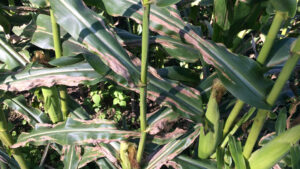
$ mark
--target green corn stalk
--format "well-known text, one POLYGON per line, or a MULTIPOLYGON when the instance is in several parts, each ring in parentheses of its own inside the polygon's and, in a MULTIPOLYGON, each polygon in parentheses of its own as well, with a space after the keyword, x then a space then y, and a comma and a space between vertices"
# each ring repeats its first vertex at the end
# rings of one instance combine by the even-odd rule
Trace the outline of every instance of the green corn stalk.
POLYGON ((147 124, 146 117, 147 107, 146 103, 147 93, 147 64, 149 44, 149 20, 150 8, 150 4, 148 0, 144 0, 142 1, 144 10, 143 16, 143 20, 142 45, 142 57, 141 62, 142 62, 141 67, 141 71, 140 92, 140 124, 141 136, 138 148, 137 157, 137 163, 141 163, 143 153, 145 145, 146 139, 146 130, 147 124))
MULTIPOLYGON (((3 144, 8 148, 13 145, 13 141, 11 135, 10 136, 7 132, 7 123, 6 118, 4 113, 1 108, 0 111, 0 139, 3 144)), ((21 169, 29 169, 25 160, 22 155, 18 150, 19 149, 10 149, 10 151, 14 158, 18 163, 21 169)))
MULTIPOLYGON (((291 48, 291 56, 287 61, 284 66, 280 74, 266 100, 268 104, 272 106, 274 104, 278 97, 282 89, 292 73, 300 57, 300 38, 298 38, 293 44, 291 48)), ((246 158, 249 158, 256 142, 259 134, 261 130, 269 112, 269 110, 267 110, 259 109, 256 116, 247 140, 244 149, 243 153, 246 158)))
MULTIPOLYGON (((67 117, 68 112, 67 97, 66 87, 64 86, 58 86, 57 88, 55 87, 50 88, 52 89, 46 88, 42 88, 46 110, 47 113, 49 113, 50 118, 53 123, 55 123, 66 119, 67 117), (59 94, 56 94, 58 90, 59 94)), ((60 34, 59 27, 56 22, 53 11, 54 10, 50 9, 50 13, 52 28, 53 38, 56 58, 60 58, 62 55, 62 51, 60 39, 60 34)))
POLYGON ((204 159, 205 159, 211 155, 215 150, 222 136, 222 129, 222 125, 220 125, 220 116, 218 106, 218 101, 222 96, 224 92, 224 88, 221 83, 220 81, 215 81, 212 90, 209 101, 207 106, 207 110, 205 115, 206 119, 205 126, 201 128, 199 137, 198 156, 199 158, 204 159))

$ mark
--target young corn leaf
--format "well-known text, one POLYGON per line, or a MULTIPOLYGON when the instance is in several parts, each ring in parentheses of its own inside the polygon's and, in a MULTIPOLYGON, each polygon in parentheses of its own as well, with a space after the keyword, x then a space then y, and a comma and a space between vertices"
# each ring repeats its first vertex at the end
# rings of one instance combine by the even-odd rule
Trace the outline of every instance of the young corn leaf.
MULTIPOLYGON (((180 37, 184 37, 185 42, 190 44, 201 53, 205 62, 214 66, 219 72, 220 79, 227 89, 236 97, 247 103, 260 108, 264 108, 268 109, 269 105, 265 101, 265 97, 272 83, 263 76, 262 69, 258 63, 247 57, 234 54, 230 52, 224 47, 203 39, 188 25, 182 20, 177 9, 173 6, 164 8, 160 8, 153 6, 151 9, 150 18, 151 22, 150 25, 150 29, 158 33, 163 36, 168 36, 174 39, 180 40, 180 37)), ((141 24, 142 18, 142 6, 139 2, 139 0, 112 0, 110 1, 102 1, 105 6, 106 11, 111 15, 116 16, 122 16, 129 17, 141 24)))
POLYGON ((167 162, 173 159, 193 143, 194 141, 199 135, 200 126, 198 125, 196 125, 193 129, 189 131, 185 134, 178 138, 174 139, 160 149, 150 160, 145 168, 148 169, 152 169, 159 168, 167 162))
MULTIPOLYGON (((110 70, 106 67, 101 65, 103 62, 111 68, 118 77, 121 77, 122 81, 116 80, 113 81, 120 82, 123 87, 129 87, 137 92, 137 90, 139 83, 139 66, 140 61, 136 58, 133 59, 134 65, 130 58, 122 47, 107 29, 99 16, 89 9, 79 0, 71 1, 51 1, 55 14, 57 17, 57 22, 72 35, 72 37, 86 45, 90 50, 99 55, 102 61, 89 57, 85 57, 98 73, 103 74, 102 70, 110 70), (93 61, 89 61, 89 59, 93 59, 93 61)), ((195 90, 188 88, 182 86, 163 79, 150 66, 149 70, 150 74, 149 75, 148 93, 150 99, 155 97, 155 99, 159 104, 164 103, 168 104, 181 113, 185 117, 198 122, 201 121, 202 107, 199 103, 201 99, 199 96, 200 93, 195 90)), ((110 76, 112 79, 116 76, 110 76)))
POLYGON ((24 69, 24 70, 16 74, 10 74, 1 77, 0 84, 0 89, 8 91, 24 91, 32 89, 32 88, 44 86, 49 87, 56 85, 76 86, 84 81, 93 80, 102 76, 96 73, 90 65, 86 63, 78 63, 80 64, 71 65, 63 67, 55 68, 40 68, 38 69, 33 67, 28 69, 24 69))
POLYGON ((63 156, 64 169, 77 169, 80 161, 81 159, 81 154, 80 156, 81 151, 79 146, 73 145, 67 145, 63 147, 63 151, 62 149, 64 155, 63 156))
POLYGON ((217 158, 216 156, 217 164, 217 169, 223 169, 224 165, 224 160, 225 152, 224 148, 220 147, 218 147, 216 151, 216 154, 217 158))
POLYGON ((260 149, 254 152, 251 156, 249 160, 249 162, 250 168, 261 169, 270 168, 274 165, 280 160, 289 152, 290 148, 300 140, 300 134, 299 129, 300 131, 300 125, 298 125, 280 134, 272 140, 267 144, 265 145, 260 149))
POLYGON ((90 120, 90 118, 88 112, 86 112, 84 108, 79 105, 76 101, 70 98, 68 101, 69 105, 68 103, 68 109, 71 115, 71 117, 75 119, 75 118, 83 120, 90 120))
POLYGON ((45 113, 38 109, 30 107, 27 104, 24 96, 22 95, 21 95, 14 98, 5 100, 4 103, 5 104, 11 109, 22 114, 22 116, 31 126, 35 126, 35 124, 40 123, 50 123, 50 119, 49 118, 45 113))
POLYGON ((59 123, 56 125, 52 125, 44 124, 36 125, 34 130, 29 133, 22 133, 19 137, 16 144, 11 147, 17 148, 15 147, 25 146, 26 143, 34 142, 34 144, 41 145, 45 144, 46 142, 55 143, 62 145, 85 145, 90 143, 94 143, 118 141, 124 140, 130 138, 139 136, 139 132, 118 130, 115 126, 114 122, 102 120, 78 120, 69 118, 64 122, 59 123))
POLYGON ((232 157, 235 163, 235 168, 242 169, 247 169, 245 161, 243 154, 241 143, 241 142, 236 140, 233 136, 230 136, 229 139, 229 147, 231 154, 232 157))

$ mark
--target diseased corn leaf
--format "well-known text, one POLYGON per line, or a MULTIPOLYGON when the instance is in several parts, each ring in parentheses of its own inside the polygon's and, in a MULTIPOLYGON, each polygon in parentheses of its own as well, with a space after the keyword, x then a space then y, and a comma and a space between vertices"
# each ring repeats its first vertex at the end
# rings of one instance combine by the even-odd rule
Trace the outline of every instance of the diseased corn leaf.
POLYGON ((232 157, 235 163, 235 168, 241 169, 245 169, 247 168, 246 165, 244 157, 242 151, 243 153, 242 149, 241 142, 236 140, 233 136, 229 136, 229 140, 228 145, 229 143, 229 149, 232 157))
POLYGON ((0 151, 0 160, 6 164, 12 169, 20 169, 19 165, 18 164, 15 160, 15 159, 12 158, 6 153, 1 150, 0 151))
POLYGON ((96 73, 90 65, 86 63, 78 63, 80 64, 71 65, 63 67, 56 68, 30 67, 16 74, 10 74, 1 77, 0 84, 0 89, 8 91, 24 91, 32 89, 32 88, 44 86, 49 87, 56 85, 76 86, 81 83, 85 81, 93 80, 102 76, 96 73))
MULTIPOLYGON (((140 73, 139 70, 140 62, 138 58, 130 58, 122 47, 107 29, 99 16, 92 11, 85 7, 81 0, 72 1, 68 0, 66 1, 51 1, 55 14, 57 17, 57 22, 72 35, 72 37, 86 45, 91 51, 99 55, 102 60, 94 58, 89 56, 85 56, 87 60, 96 71, 104 76, 103 71, 110 70, 105 65, 101 66, 103 62, 113 70, 114 76, 110 76, 105 73, 106 77, 118 83, 124 87, 130 88, 138 93, 137 87, 138 89, 140 73), (117 75, 119 79, 114 79, 117 75)), ((201 121, 202 107, 199 103, 201 99, 198 91, 171 82, 163 79, 158 75, 154 69, 150 67, 149 70, 149 77, 148 92, 149 98, 154 100, 161 104, 165 103, 171 106, 176 110, 180 112, 182 116, 197 121, 201 121)))
POLYGON ((7 69, 11 70, 20 66, 25 66, 28 61, 22 56, 18 53, 1 37, 0 38, 0 61, 6 64, 7 68, 7 69))
POLYGON ((151 159, 145 167, 147 169, 152 169, 159 168, 163 165, 169 161, 173 159, 188 147, 192 144, 199 135, 200 127, 200 125, 196 125, 195 124, 194 129, 190 130, 179 138, 174 139, 160 149, 151 159))
POLYGON ((179 117, 179 114, 175 112, 171 109, 167 107, 163 107, 157 111, 149 116, 147 117, 147 121, 148 127, 147 127, 150 135, 155 135, 160 132, 164 130, 167 126, 168 122, 176 121, 179 117))
MULTIPOLYGON (((218 45, 213 42, 205 40, 198 35, 194 30, 181 19, 178 10, 173 6, 163 8, 159 8, 154 6, 151 8, 150 19, 150 29, 158 33, 163 36, 168 36, 171 38, 179 40, 184 39, 186 43, 190 44, 201 53, 205 62, 214 66, 219 72, 220 78, 227 89, 236 97, 251 105, 261 108, 270 108, 265 101, 265 97, 272 83, 266 79, 263 75, 262 69, 258 63, 247 57, 234 54, 228 51, 224 46, 218 45)), ((135 20, 140 24, 142 20, 142 6, 139 0, 112 0, 110 1, 101 1, 104 3, 106 10, 110 15, 117 16, 122 16, 129 17, 135 20)))
POLYGON ((300 125, 298 125, 280 134, 260 149, 254 152, 251 156, 249 160, 249 164, 251 168, 259 169, 263 169, 270 168, 274 165, 280 160, 289 152, 290 148, 300 140, 300 125))
POLYGON ((64 169, 77 169, 78 167, 78 165, 81 159, 81 154, 80 156, 81 150, 80 146, 72 145, 66 145, 65 147, 64 145, 62 152, 63 150, 63 157, 64 169))
POLYGON ((120 148, 120 142, 111 142, 108 144, 102 143, 98 144, 100 148, 100 151, 104 154, 106 158, 110 163, 110 164, 116 168, 121 169, 121 165, 120 167, 118 160, 120 148))
POLYGON ((210 160, 206 160, 194 159, 185 155, 180 155, 176 157, 171 161, 177 163, 174 165, 178 167, 178 169, 211 169, 217 169, 216 162, 210 160))
POLYGON ((9 108, 21 114, 24 119, 32 126, 35 126, 35 124, 40 123, 50 123, 50 120, 48 116, 43 112, 38 109, 33 108, 28 106, 26 102, 25 97, 22 95, 19 96, 11 99, 6 99, 4 102, 9 108))
POLYGON ((95 161, 96 161, 100 158, 103 158, 104 156, 104 154, 102 153, 100 148, 98 147, 93 147, 85 146, 84 148, 84 152, 78 165, 78 168, 81 168, 85 166, 89 163, 95 161))
POLYGON ((133 137, 139 137, 139 132, 118 130, 115 126, 114 122, 103 120, 80 120, 69 118, 64 122, 58 123, 57 125, 39 124, 36 125, 34 130, 29 133, 22 133, 19 137, 16 144, 13 145, 14 148, 18 147, 23 146, 27 143, 32 142, 35 144, 40 145, 45 144, 45 142, 55 143, 63 145, 85 145, 90 143, 94 143, 118 141, 124 140, 133 137))

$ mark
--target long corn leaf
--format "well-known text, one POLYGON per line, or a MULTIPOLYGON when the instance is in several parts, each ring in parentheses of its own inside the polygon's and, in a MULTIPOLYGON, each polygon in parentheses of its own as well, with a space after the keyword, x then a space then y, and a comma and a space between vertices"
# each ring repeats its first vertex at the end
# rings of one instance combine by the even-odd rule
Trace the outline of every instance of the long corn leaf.
POLYGON ((77 64, 63 67, 55 68, 35 68, 33 67, 28 69, 24 69, 22 72, 1 77, 0 84, 0 89, 8 91, 24 91, 32 89, 32 88, 44 86, 49 87, 56 85, 76 86, 80 83, 91 80, 101 77, 98 73, 97 74, 91 66, 86 63, 77 64))
POLYGON ((38 145, 45 144, 45 142, 55 143, 63 145, 74 145, 72 144, 81 145, 85 145, 91 143, 95 143, 106 142, 106 143, 114 141, 119 141, 133 137, 138 137, 140 133, 132 131, 123 131, 116 128, 114 123, 110 121, 98 120, 92 120, 88 121, 72 119, 73 118, 69 118, 64 122, 60 123, 56 125, 50 125, 44 124, 36 125, 34 130, 29 133, 22 133, 19 137, 16 144, 13 145, 14 148, 21 146, 25 146, 26 143, 33 142, 38 145))

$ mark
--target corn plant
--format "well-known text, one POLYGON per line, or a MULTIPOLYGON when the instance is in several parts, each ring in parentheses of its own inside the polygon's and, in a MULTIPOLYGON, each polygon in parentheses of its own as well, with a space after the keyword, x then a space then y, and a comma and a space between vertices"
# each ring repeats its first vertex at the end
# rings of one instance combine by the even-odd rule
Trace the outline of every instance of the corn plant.
MULTIPOLYGON (((297 107, 299 103, 298 71, 300 52, 299 9, 297 0, 267 0, 263 1, 245 0, 194 0, 190 1, 170 0, 42 0, 17 1, 0 2, 0 50, 1 72, 0 87, 1 93, 0 120, 0 139, 2 143, 0 147, 1 167, 18 168, 24 169, 38 167, 28 161, 24 147, 33 146, 45 147, 39 167, 46 166, 45 162, 50 150, 57 153, 63 164, 63 168, 121 168, 125 169, 184 168, 236 168, 241 169, 296 168, 300 168, 300 128, 297 107), (114 120, 94 118, 89 111, 68 94, 68 89, 85 85, 96 85, 104 82, 114 84, 122 89, 139 95, 139 111, 133 112, 139 115, 139 128, 131 130, 118 124, 114 120), (15 112, 23 118, 30 128, 18 134, 16 140, 11 136, 7 112, 15 112), (33 93, 42 98, 39 106, 32 106, 26 93, 33 93), (32 56, 36 51, 43 51, 42 57, 51 56, 48 61, 32 56), (155 111, 150 110, 148 103, 157 104, 155 111), (18 22, 13 18, 22 18, 18 22)), ((100 110, 99 91, 93 92, 92 99, 100 110)))

